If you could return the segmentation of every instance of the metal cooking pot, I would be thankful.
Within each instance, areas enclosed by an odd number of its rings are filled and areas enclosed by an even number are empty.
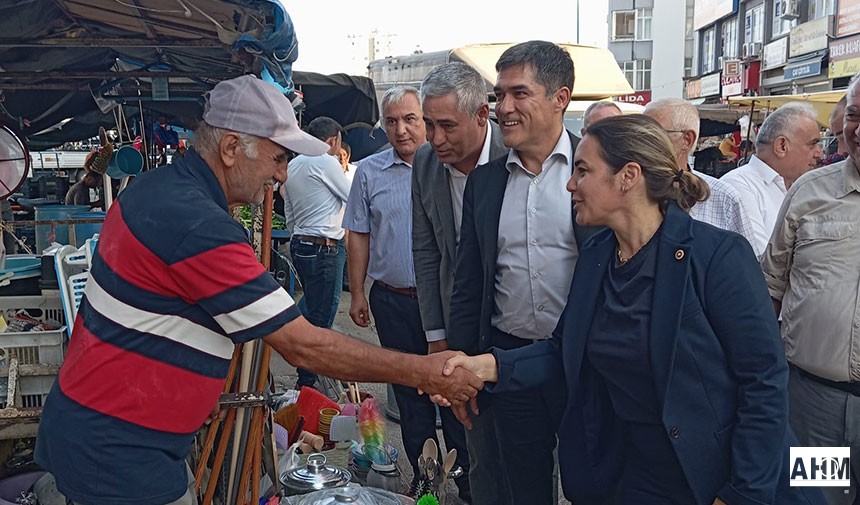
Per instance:
[[[306,465],[293,468],[281,475],[281,481],[292,494],[303,494],[308,492],[345,486],[351,481],[351,474],[347,470],[327,464],[327,460],[325,454],[315,453],[309,456]]]
[[[365,487],[355,487],[351,486],[317,491],[300,496],[285,499],[288,505],[402,505],[415,502],[409,498],[405,497],[401,498],[393,493],[384,490]],[[281,505],[286,504],[282,501]]]

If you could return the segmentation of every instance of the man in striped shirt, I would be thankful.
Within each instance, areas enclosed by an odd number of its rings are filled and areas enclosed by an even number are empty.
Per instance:
[[[36,462],[49,471],[58,491],[74,503],[139,505],[192,504],[196,502],[185,460],[194,434],[217,405],[235,343],[262,338],[294,365],[335,377],[366,381],[399,382],[427,390],[452,390],[452,394],[465,400],[479,381],[465,375],[449,383],[440,380],[445,357],[405,355],[382,350],[306,322],[289,296],[257,261],[244,229],[228,215],[229,206],[262,201],[268,187],[286,180],[287,160],[296,153],[320,156],[329,146],[300,131],[288,100],[273,86],[248,75],[219,83],[209,94],[203,122],[195,135],[196,148],[167,168],[146,173],[121,194],[108,213],[62,371],[45,405],[36,447]]]

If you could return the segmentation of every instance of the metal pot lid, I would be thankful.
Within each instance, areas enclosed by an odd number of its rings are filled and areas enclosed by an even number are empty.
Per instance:
[[[281,479],[284,484],[289,487],[298,491],[309,491],[326,489],[344,486],[350,482],[351,476],[347,470],[332,466],[327,465],[327,460],[324,454],[316,453],[309,455],[306,466],[293,468],[285,473]]]
[[[303,496],[298,505],[342,505],[346,504],[355,505],[401,505],[401,501],[395,494],[385,490],[365,487],[354,487],[350,486],[334,489],[329,489],[312,492]]]

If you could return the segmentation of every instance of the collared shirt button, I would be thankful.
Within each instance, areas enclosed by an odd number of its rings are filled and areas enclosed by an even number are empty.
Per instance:
[[[669,432],[670,437],[674,439],[678,439],[680,436],[681,432],[679,428],[677,427],[672,427]]]
[[[540,305],[537,307],[538,311],[543,311],[544,309],[544,305]]]
[[[538,272],[536,272],[532,275],[534,279],[538,278],[540,274]]]
[[[533,239],[529,242],[533,245],[537,245],[537,239]]]
[[[532,214],[535,214],[536,212],[536,208],[534,207],[532,208],[530,209],[532,210],[530,210]]]

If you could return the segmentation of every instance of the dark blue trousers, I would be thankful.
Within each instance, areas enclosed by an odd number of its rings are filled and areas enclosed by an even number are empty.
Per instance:
[[[555,461],[553,454],[557,441],[557,433],[566,400],[563,384],[545,384],[538,388],[515,392],[492,395],[493,418],[502,461],[501,466],[505,474],[509,489],[510,503],[517,505],[555,505],[554,490],[555,484],[553,476]],[[531,341],[515,337],[492,327],[493,334],[492,341],[494,346],[503,349],[512,349],[529,345]]]
[[[422,325],[417,298],[393,292],[375,283],[370,290],[369,303],[382,347],[413,354],[427,355],[428,347]],[[393,385],[395,395],[400,415],[401,432],[405,451],[413,470],[413,475],[418,475],[417,461],[426,439],[431,438],[439,442],[436,433],[436,408],[427,395],[419,395],[416,389],[398,385]],[[456,418],[450,408],[439,409],[446,449],[458,449],[456,462],[468,475],[469,459],[463,426]]]
[[[304,317],[316,327],[330,328],[334,321],[339,303],[346,254],[343,240],[338,241],[338,246],[326,246],[296,239],[291,241],[290,246],[291,257],[304,293],[297,306]],[[315,373],[299,368],[296,387],[307,386],[312,387],[317,380]]]

